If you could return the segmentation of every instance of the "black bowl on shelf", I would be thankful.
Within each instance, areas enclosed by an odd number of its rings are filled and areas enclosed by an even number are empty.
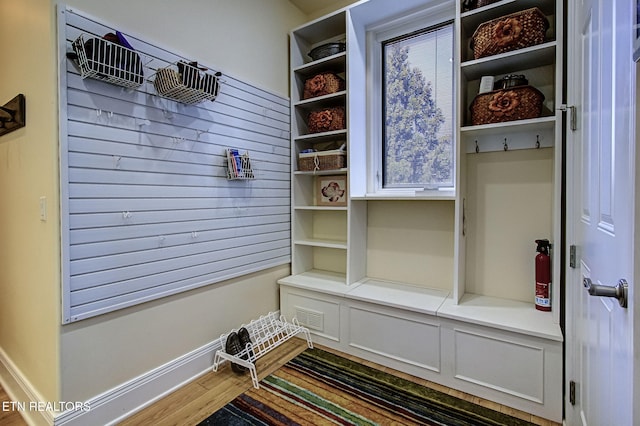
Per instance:
[[[327,43],[316,47],[309,52],[308,55],[310,57],[314,60],[318,60],[338,53],[346,51],[346,44],[339,42],[335,42],[333,43]]]
[[[496,90],[507,89],[518,86],[528,85],[528,81],[524,75],[511,74],[505,76],[501,79],[495,82],[493,89]]]

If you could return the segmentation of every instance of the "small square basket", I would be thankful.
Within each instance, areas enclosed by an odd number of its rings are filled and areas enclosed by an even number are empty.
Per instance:
[[[336,170],[341,169],[346,167],[346,152],[343,150],[336,149],[338,150],[333,150],[305,153],[300,153],[298,160],[298,171],[315,171]]]
[[[330,94],[345,90],[345,80],[334,73],[330,72],[318,74],[306,80],[304,86],[303,99],[307,99]]]
[[[345,129],[346,123],[344,107],[341,106],[337,107],[333,107],[316,110],[310,112],[308,118],[308,133],[317,133],[333,131]]]

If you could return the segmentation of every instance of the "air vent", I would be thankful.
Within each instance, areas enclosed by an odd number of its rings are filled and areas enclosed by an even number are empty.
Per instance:
[[[295,314],[297,319],[300,324],[310,329],[313,329],[319,331],[323,331],[324,327],[324,316],[323,312],[314,311],[296,306],[295,309]]]

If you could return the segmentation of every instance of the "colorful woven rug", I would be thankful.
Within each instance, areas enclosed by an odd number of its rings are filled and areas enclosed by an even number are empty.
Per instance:
[[[260,381],[260,389],[251,389],[203,421],[200,425],[234,426],[247,425],[306,425],[313,426],[334,424],[341,425],[435,425],[458,426],[511,425],[533,425],[527,422],[428,388],[318,349],[308,349],[271,375]]]

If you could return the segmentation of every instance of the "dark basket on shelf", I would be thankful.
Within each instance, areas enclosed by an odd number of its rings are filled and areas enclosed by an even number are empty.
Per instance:
[[[318,46],[311,50],[308,54],[314,61],[346,51],[346,43],[340,42],[335,42],[333,43],[328,43]]]
[[[344,107],[340,106],[338,107],[332,107],[311,111],[308,116],[308,133],[316,133],[333,131],[345,129],[346,124]]]
[[[546,32],[549,27],[549,22],[544,14],[537,7],[532,8],[497,18],[480,25],[473,34],[470,46],[476,59],[524,48],[535,45],[544,43]]]
[[[472,125],[477,125],[493,123],[498,123],[517,120],[536,118],[540,117],[542,110],[542,104],[544,100],[544,95],[537,89],[531,86],[524,85],[502,90],[497,90],[477,95],[470,106]]]
[[[326,72],[318,74],[311,78],[305,81],[303,95],[303,99],[307,99],[334,93],[345,90],[345,80],[334,73],[330,72]]]

